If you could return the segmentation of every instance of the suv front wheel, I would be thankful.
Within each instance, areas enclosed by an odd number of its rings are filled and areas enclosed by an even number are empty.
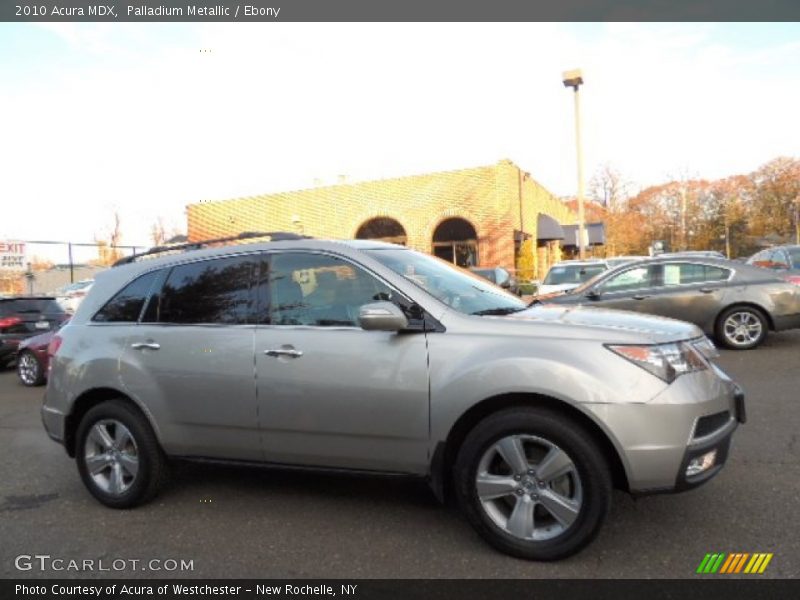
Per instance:
[[[101,403],[89,410],[80,422],[77,435],[76,459],[80,476],[92,495],[105,505],[115,508],[129,508],[149,501],[157,492],[166,476],[167,464],[151,426],[139,411],[123,400],[112,400]]]
[[[556,412],[535,408],[514,408],[495,413],[483,420],[467,435],[457,457],[455,471],[455,487],[460,505],[470,523],[493,546],[510,555],[533,560],[555,560],[574,554],[588,544],[599,531],[609,509],[612,490],[610,473],[601,451],[584,429]]]

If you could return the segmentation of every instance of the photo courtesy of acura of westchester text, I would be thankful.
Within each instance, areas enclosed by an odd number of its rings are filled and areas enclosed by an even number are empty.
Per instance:
[[[670,579],[676,584],[768,586],[800,577],[796,522],[800,492],[798,361],[800,354],[800,75],[800,25],[796,22],[301,22],[288,4],[262,21],[36,19],[0,21],[0,498],[0,573],[13,597],[97,592],[102,597],[193,595],[295,595],[372,597],[371,580],[505,580],[524,586],[536,580]]]

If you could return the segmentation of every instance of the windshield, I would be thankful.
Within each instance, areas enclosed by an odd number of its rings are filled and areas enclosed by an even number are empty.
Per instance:
[[[551,268],[544,280],[542,284],[549,285],[578,284],[584,282],[601,273],[608,269],[604,264],[598,264],[596,265],[556,265]]]
[[[376,249],[364,251],[369,255],[460,313],[485,315],[494,314],[507,314],[525,309],[526,305],[521,299],[490,283],[486,280],[465,270],[460,269],[445,261],[413,250],[393,249]]]
[[[608,270],[604,270],[589,279],[580,285],[569,292],[571,294],[581,294],[590,288],[592,288],[598,281],[602,279],[608,275],[609,279],[611,276]],[[615,267],[614,272],[621,271],[623,268],[616,269]]]

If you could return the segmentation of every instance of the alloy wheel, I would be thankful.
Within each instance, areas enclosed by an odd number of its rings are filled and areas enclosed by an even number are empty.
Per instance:
[[[723,324],[723,332],[726,339],[732,346],[746,346],[756,343],[763,333],[763,325],[758,316],[749,311],[738,311],[730,314],[725,320]]]
[[[504,437],[492,444],[484,453],[479,463],[475,480],[475,486],[480,505],[494,524],[506,533],[522,540],[537,541],[552,539],[564,533],[577,519],[583,503],[583,487],[576,467],[569,455],[556,445],[541,437],[519,434]]]
[[[137,445],[129,429],[122,423],[115,419],[104,419],[95,423],[91,428],[86,438],[84,453],[86,468],[90,477],[96,486],[105,493],[117,496],[124,494],[135,481],[139,471],[139,455]]]
[[[28,352],[24,352],[18,359],[18,373],[19,377],[24,384],[30,386],[35,385],[39,377],[40,366],[35,357]]]

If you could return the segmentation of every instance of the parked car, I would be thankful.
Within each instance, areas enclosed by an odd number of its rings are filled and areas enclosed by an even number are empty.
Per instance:
[[[745,417],[743,392],[714,364],[715,348],[696,325],[619,311],[528,306],[519,298],[428,255],[380,241],[315,241],[292,234],[271,234],[272,241],[202,249],[172,248],[165,257],[152,250],[147,260],[128,260],[102,273],[68,325],[50,342],[51,369],[42,412],[45,431],[74,457],[83,482],[94,497],[111,508],[129,508],[154,498],[164,478],[168,458],[258,463],[293,468],[400,474],[427,479],[438,499],[453,496],[479,534],[501,551],[528,559],[554,560],[577,552],[596,536],[609,510],[614,486],[632,493],[676,492],[702,485],[719,472],[727,460],[732,434]]]
[[[787,281],[796,285],[800,285],[800,245],[788,245],[786,246],[777,246],[758,252],[747,260],[747,264],[774,270],[778,275]]]
[[[558,292],[564,292],[575,288],[588,280],[610,268],[609,264],[605,260],[595,259],[586,260],[568,260],[559,262],[551,266],[542,282],[538,287],[538,294],[543,295]]]
[[[59,289],[56,295],[58,300],[67,312],[74,313],[80,303],[90,290],[94,282],[93,278],[69,284]]]
[[[47,351],[49,345],[57,330],[69,321],[65,320],[55,328],[41,334],[23,340],[19,343],[16,360],[18,377],[22,384],[30,387],[43,385],[46,380],[49,362]]]
[[[469,270],[479,276],[503,288],[512,293],[519,295],[519,287],[516,279],[512,276],[510,272],[501,267],[471,267]]]
[[[21,341],[25,339],[55,328],[68,318],[68,314],[55,298],[50,296],[14,296],[0,299],[0,367],[8,367],[15,359],[18,347]]]
[[[685,256],[681,257],[660,257],[616,269],[562,295],[557,295],[539,300],[561,305],[577,304],[635,311],[690,321],[728,348],[737,349],[753,349],[763,342],[769,330],[778,331],[800,327],[800,289],[762,269],[718,258]]]

